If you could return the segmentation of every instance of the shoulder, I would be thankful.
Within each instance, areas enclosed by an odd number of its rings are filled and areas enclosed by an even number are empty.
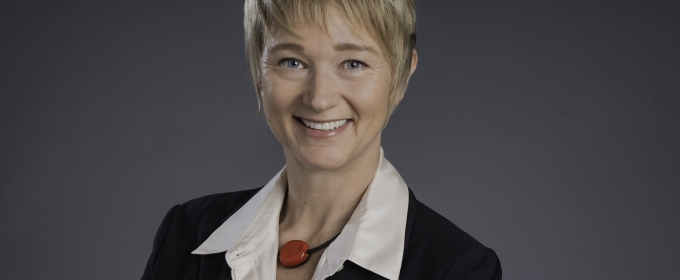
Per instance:
[[[418,200],[413,199],[412,204],[413,213],[414,217],[412,225],[412,230],[409,242],[416,243],[411,245],[426,245],[426,247],[436,247],[442,250],[457,252],[469,250],[474,247],[484,246],[469,234],[447,219]]]
[[[409,204],[409,214],[407,224],[407,237],[402,268],[402,276],[406,279],[414,275],[424,276],[421,272],[426,271],[430,274],[428,279],[500,279],[501,268],[498,258],[493,250],[485,246],[469,234],[447,219],[421,202],[411,193]],[[475,270],[483,270],[486,276],[479,278],[462,277],[471,274]],[[457,274],[461,277],[451,277]]]
[[[232,192],[214,194],[205,196],[190,200],[184,203],[177,205],[174,209],[174,215],[188,222],[192,223],[217,222],[220,224],[223,222],[239,209],[262,188],[251,189]]]
[[[182,242],[186,242],[187,238],[198,242],[190,245],[196,247],[204,240],[225,221],[238,210],[258,192],[261,188],[252,189],[233,192],[214,194],[197,198],[175,206],[167,214],[165,220],[169,219],[168,237],[173,237]]]
[[[200,256],[190,254],[194,250],[216,230],[222,223],[239,209],[262,188],[209,195],[191,200],[173,207],[168,211],[159,227],[154,240],[152,252],[148,260],[142,279],[176,279],[187,273],[201,268]],[[223,265],[227,265],[223,261],[223,257],[218,257],[219,261],[213,262]]]

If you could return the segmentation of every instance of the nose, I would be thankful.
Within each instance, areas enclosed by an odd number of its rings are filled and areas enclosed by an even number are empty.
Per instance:
[[[318,69],[309,76],[308,81],[307,93],[303,97],[303,102],[308,106],[318,112],[322,112],[334,107],[339,103],[341,96],[341,88],[338,80],[330,70]]]

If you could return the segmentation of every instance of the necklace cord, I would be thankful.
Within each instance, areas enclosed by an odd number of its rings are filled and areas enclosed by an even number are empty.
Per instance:
[[[326,242],[314,248],[309,249],[305,252],[308,254],[310,254],[312,253],[320,250],[326,247],[336,239],[340,234],[339,232],[339,234],[332,238]]]

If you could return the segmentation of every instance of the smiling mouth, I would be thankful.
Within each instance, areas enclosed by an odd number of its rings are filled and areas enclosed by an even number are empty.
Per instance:
[[[314,122],[310,121],[300,118],[295,118],[305,126],[311,129],[320,130],[324,130],[324,131],[337,129],[347,123],[348,121],[347,119],[327,122]]]

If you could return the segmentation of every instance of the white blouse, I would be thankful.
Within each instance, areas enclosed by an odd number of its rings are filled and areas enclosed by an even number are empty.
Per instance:
[[[388,279],[398,279],[402,262],[409,197],[409,192],[407,186],[397,171],[385,158],[381,147],[380,163],[375,175],[354,212],[340,234],[328,247],[322,255],[312,278],[314,280],[324,279],[341,270],[345,261],[349,260],[360,266]],[[192,254],[211,254],[225,252],[226,261],[232,269],[231,275],[234,280],[257,279],[276,279],[276,272],[279,240],[278,236],[279,216],[286,193],[287,181],[286,167],[275,176],[243,206],[210,235]]]

